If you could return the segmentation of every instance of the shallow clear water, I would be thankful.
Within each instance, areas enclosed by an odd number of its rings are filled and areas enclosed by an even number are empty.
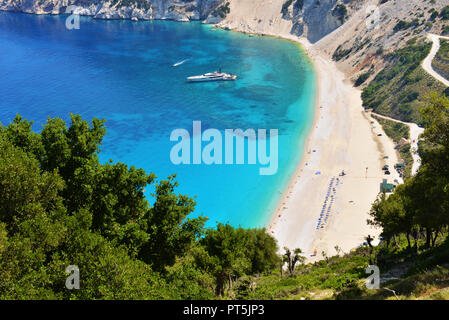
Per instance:
[[[217,221],[229,222],[235,226],[253,227],[266,225],[302,156],[305,139],[313,120],[313,105],[315,94],[315,74],[303,51],[292,42],[266,37],[251,37],[243,34],[219,30],[211,31],[212,27],[198,23],[105,21],[82,17],[80,30],[66,30],[64,16],[39,16],[0,12],[0,122],[8,124],[17,113],[35,122],[34,129],[38,132],[48,116],[69,119],[69,112],[81,114],[84,119],[106,118],[107,134],[102,145],[101,160],[121,161],[153,172],[161,179],[176,172],[180,186],[178,191],[196,197],[197,205],[195,213],[210,217],[209,226]],[[227,129],[279,129],[279,169],[275,175],[259,176],[260,165],[173,165],[170,160],[170,150],[175,143],[169,140],[171,130],[183,128],[191,132],[193,120],[201,120],[203,132],[206,128]],[[187,83],[185,77],[214,71],[220,67],[226,72],[238,74],[238,80],[233,82]],[[174,63],[186,59],[190,59],[178,67],[171,67]]]

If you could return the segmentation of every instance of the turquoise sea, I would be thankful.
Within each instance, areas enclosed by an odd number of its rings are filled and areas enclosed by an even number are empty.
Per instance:
[[[195,22],[181,23],[166,21],[139,22],[123,21],[103,21],[81,16],[80,30],[68,30],[65,26],[65,16],[39,16],[14,13],[0,12],[0,123],[9,124],[17,113],[34,122],[34,130],[39,131],[48,117],[60,117],[68,121],[70,112],[81,114],[84,119],[106,118],[107,133],[102,146],[101,161],[120,161],[154,172],[160,180],[176,172],[179,185],[178,191],[196,197],[197,205],[195,212],[209,217],[209,226],[217,221],[228,222],[235,226],[252,227],[265,226],[302,157],[305,140],[313,121],[315,90],[315,72],[304,52],[294,43],[274,38],[253,36],[221,30],[212,31],[210,26]],[[170,150],[175,143],[169,140],[171,131],[181,127],[192,133],[192,121],[201,121],[203,129],[279,129],[279,168],[275,175],[259,175],[260,164],[226,165],[173,165],[170,160]],[[215,71],[220,67],[225,72],[237,74],[238,80],[232,82],[186,83],[185,77]],[[175,62],[189,59],[179,67],[171,67]],[[147,189],[149,200],[151,190]]]

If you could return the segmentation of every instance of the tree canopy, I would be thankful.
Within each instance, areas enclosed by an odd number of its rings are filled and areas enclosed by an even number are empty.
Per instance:
[[[432,93],[427,98],[427,105],[421,111],[423,120],[425,124],[425,128],[420,145],[420,153],[422,160],[420,170],[415,176],[396,188],[394,193],[388,197],[384,194],[372,205],[370,223],[382,227],[383,233],[387,240],[396,235],[405,234],[408,240],[409,246],[411,246],[410,235],[417,240],[423,233],[426,238],[426,247],[432,246],[442,230],[447,228],[449,223],[449,98]]]
[[[219,224],[214,228],[204,228],[207,218],[203,216],[189,217],[195,208],[195,200],[189,196],[176,193],[177,183],[173,174],[165,180],[158,180],[155,174],[121,163],[100,163],[99,158],[100,146],[106,133],[105,120],[93,119],[90,123],[79,116],[70,114],[71,122],[69,126],[61,118],[49,118],[39,133],[32,130],[32,123],[18,115],[8,126],[0,125],[0,299],[202,299],[224,294],[224,281],[236,276],[271,271],[277,260],[277,242],[262,229],[245,229]],[[67,275],[65,271],[68,265],[77,265],[80,273],[80,289],[68,290],[65,286]],[[155,192],[148,197],[144,189],[153,184]]]

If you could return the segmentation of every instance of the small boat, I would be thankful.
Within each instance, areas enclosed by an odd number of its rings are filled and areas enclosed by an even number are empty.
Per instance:
[[[232,74],[222,73],[220,68],[218,71],[204,74],[202,75],[186,77],[189,82],[197,82],[216,81],[223,81],[236,80],[237,76]]]

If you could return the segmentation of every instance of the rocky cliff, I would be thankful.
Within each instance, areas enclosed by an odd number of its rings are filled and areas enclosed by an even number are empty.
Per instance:
[[[60,14],[69,13],[71,8],[76,8],[74,12],[83,15],[92,16],[99,19],[127,19],[138,20],[167,19],[179,21],[202,20],[219,21],[220,17],[217,10],[225,0],[105,0],[4,0],[0,0],[0,10],[21,12],[39,14]]]
[[[289,24],[289,32],[298,36],[303,35],[313,42],[339,27],[345,20],[348,14],[344,3],[340,0],[262,0],[258,1],[238,0],[0,0],[0,10],[15,11],[38,14],[61,14],[68,13],[70,6],[76,7],[76,13],[102,19],[127,19],[138,20],[167,19],[179,21],[204,20],[209,23],[217,23],[224,20],[230,11],[238,16],[245,15],[248,21],[258,18],[263,25],[267,20],[263,17],[267,13],[281,21]],[[257,7],[264,12],[259,12],[257,17],[253,14],[257,12],[251,9]]]
[[[284,2],[281,12],[283,18],[292,21],[292,28],[291,33],[300,36],[306,35],[310,42],[316,42],[324,36],[336,29],[344,23],[349,14],[348,8],[343,2],[336,0],[323,0],[319,1],[313,0],[293,0]]]
[[[230,13],[225,18],[220,21],[220,26],[240,31],[264,34],[276,35],[284,37],[293,36],[304,37],[313,43],[317,41],[339,27],[346,21],[353,11],[358,9],[358,5],[361,1],[351,0],[226,0],[230,2]]]

